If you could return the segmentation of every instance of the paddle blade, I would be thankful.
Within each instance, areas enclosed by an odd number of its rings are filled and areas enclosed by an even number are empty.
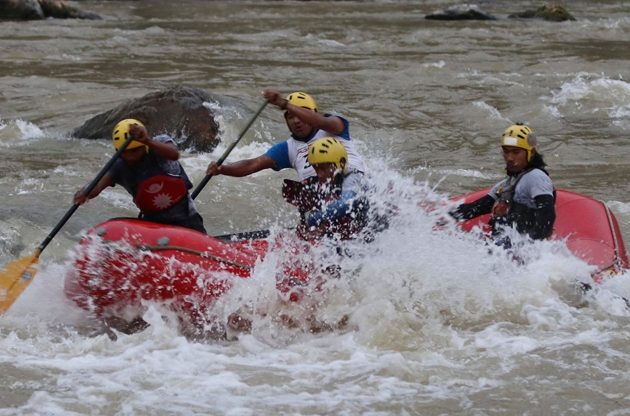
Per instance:
[[[31,282],[37,271],[36,265],[39,257],[37,253],[33,255],[21,258],[10,263],[0,273],[0,314],[5,313]]]

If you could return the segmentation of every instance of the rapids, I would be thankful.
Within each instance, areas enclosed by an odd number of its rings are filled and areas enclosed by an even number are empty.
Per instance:
[[[345,329],[312,335],[302,326],[288,328],[276,318],[286,311],[276,296],[274,275],[283,253],[270,253],[247,281],[240,281],[213,309],[224,318],[240,307],[254,312],[252,332],[229,341],[194,341],[183,336],[159,305],[149,305],[145,318],[151,325],[146,331],[112,341],[105,335],[92,336],[89,316],[64,298],[62,287],[77,242],[86,228],[107,218],[136,215],[131,197],[116,187],[80,208],[42,255],[35,280],[0,322],[0,414],[83,415],[261,415],[379,415],[628,414],[630,403],[630,313],[620,296],[630,297],[630,273],[613,278],[583,297],[575,289],[574,281],[587,279],[590,269],[559,242],[537,242],[526,251],[527,264],[521,267],[500,253],[492,253],[474,236],[432,230],[438,215],[418,209],[418,203],[444,204],[450,197],[491,185],[503,175],[497,137],[508,124],[522,120],[534,127],[556,186],[602,199],[613,209],[628,242],[630,238],[630,140],[630,48],[630,10],[625,2],[577,0],[566,5],[578,21],[563,23],[506,19],[507,14],[538,6],[533,2],[481,1],[479,6],[500,19],[488,22],[440,22],[424,20],[424,15],[450,4],[445,1],[158,1],[81,1],[80,8],[103,15],[103,21],[57,20],[0,23],[0,265],[31,253],[71,205],[74,192],[87,183],[113,153],[110,143],[70,138],[68,132],[89,118],[126,100],[175,84],[189,84],[227,97],[224,103],[207,103],[218,115],[223,143],[211,153],[183,152],[182,162],[195,184],[202,180],[207,164],[219,157],[260,105],[263,87],[312,93],[323,111],[335,111],[348,118],[383,204],[395,203],[399,214],[371,245],[348,244],[352,256],[321,258],[339,264],[342,278],[328,283],[324,297],[315,304],[291,307],[294,316],[336,322],[348,316]],[[209,233],[218,234],[267,228],[279,232],[295,223],[296,215],[282,199],[279,185],[292,174],[267,171],[245,178],[213,177],[197,200]],[[269,106],[226,161],[257,156],[288,134],[280,111]]]

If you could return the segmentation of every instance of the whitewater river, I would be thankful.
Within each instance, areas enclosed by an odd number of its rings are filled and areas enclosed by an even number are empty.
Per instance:
[[[90,316],[63,297],[63,278],[70,269],[74,246],[87,227],[114,216],[135,216],[130,196],[115,187],[79,209],[42,255],[36,280],[0,320],[0,415],[521,415],[630,415],[630,313],[619,296],[630,296],[630,275],[620,275],[582,298],[573,283],[589,276],[589,267],[568,253],[562,242],[534,244],[523,266],[487,249],[473,236],[431,230],[435,219],[417,206],[489,186],[502,177],[499,134],[514,121],[528,122],[536,132],[556,186],[604,200],[614,212],[628,242],[630,233],[630,4],[616,1],[567,1],[578,21],[563,23],[506,19],[507,14],[538,6],[538,2],[481,1],[482,8],[500,19],[489,22],[435,22],[423,16],[450,3],[439,0],[419,2],[387,1],[361,2],[81,1],[79,7],[103,15],[100,21],[57,20],[0,23],[0,265],[31,253],[70,207],[73,192],[88,182],[112,155],[111,142],[72,139],[68,132],[93,116],[130,99],[178,84],[194,85],[223,97],[226,104],[208,103],[221,125],[222,145],[210,154],[183,151],[182,162],[195,183],[202,179],[207,163],[218,158],[262,102],[261,89],[305,90],[317,97],[321,110],[341,113],[351,121],[351,129],[385,202],[395,202],[399,215],[369,247],[352,247],[358,255],[338,259],[342,275],[315,313],[318,319],[332,323],[349,316],[345,329],[317,334],[280,325],[273,287],[277,259],[271,254],[215,308],[223,317],[246,304],[265,312],[253,316],[253,333],[228,341],[193,341],[181,335],[157,304],[148,306],[148,330],[113,341],[105,335],[90,336]],[[293,174],[268,171],[246,178],[213,177],[197,200],[207,228],[212,234],[291,226],[297,218],[280,194],[281,179]],[[280,110],[268,107],[227,161],[259,155],[287,134]]]

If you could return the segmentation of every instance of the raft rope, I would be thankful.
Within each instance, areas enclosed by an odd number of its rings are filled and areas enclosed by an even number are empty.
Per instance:
[[[158,251],[171,250],[175,250],[198,255],[202,257],[214,260],[221,263],[240,268],[249,271],[253,270],[253,267],[237,262],[216,256],[212,255],[207,252],[196,250],[190,248],[178,246],[160,245],[140,245],[136,247],[141,250]]]

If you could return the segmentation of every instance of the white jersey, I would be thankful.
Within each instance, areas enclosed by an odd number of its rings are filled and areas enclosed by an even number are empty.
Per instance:
[[[333,135],[328,132],[319,129],[307,142],[298,141],[292,137],[285,141],[272,146],[265,154],[275,161],[274,170],[279,170],[287,168],[292,168],[296,170],[300,181],[316,175],[314,168],[309,164],[307,158],[309,145],[321,138],[326,137],[334,137],[342,143],[348,154],[348,165],[346,169],[346,173],[357,172],[365,172],[365,165],[363,160],[359,155],[355,147],[355,143],[349,135],[348,122],[342,117],[336,116],[343,120],[345,128],[340,136]]]
[[[326,137],[333,137],[340,141],[344,146],[348,155],[348,164],[346,172],[358,171],[365,172],[365,165],[362,159],[356,151],[353,141],[345,139],[339,136],[333,136],[326,132],[320,130],[307,142],[301,142],[291,138],[287,141],[289,158],[291,165],[297,172],[300,181],[316,175],[314,168],[308,162],[307,158],[309,145],[321,138]]]

